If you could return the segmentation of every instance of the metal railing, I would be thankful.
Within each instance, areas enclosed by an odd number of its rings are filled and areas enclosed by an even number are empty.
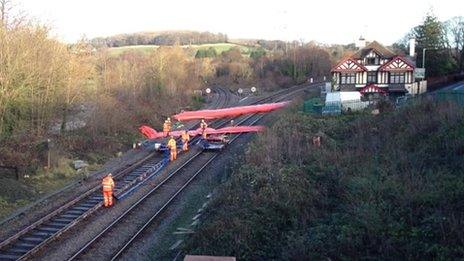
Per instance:
[[[456,91],[438,91],[440,92],[423,93],[425,94],[414,96],[406,96],[401,99],[397,99],[395,105],[397,108],[406,106],[415,105],[419,103],[429,101],[443,103],[451,103],[464,108],[464,92]]]
[[[339,114],[352,112],[361,111],[365,109],[376,109],[376,104],[380,101],[368,101],[352,100],[340,102],[325,102],[325,103],[318,98],[314,98],[309,100],[304,103],[303,107],[303,111],[307,113],[319,114],[326,115],[339,115]]]
[[[346,113],[363,111],[364,110],[373,110],[379,108],[379,104],[390,105],[394,108],[402,108],[406,106],[411,106],[426,102],[451,103],[460,107],[464,108],[464,92],[456,91],[440,91],[438,92],[424,93],[424,94],[413,96],[405,96],[399,97],[395,100],[387,99],[387,98],[370,101],[358,101],[328,102],[324,103],[320,98],[315,98],[305,101],[303,105],[303,112],[318,115],[338,115]]]

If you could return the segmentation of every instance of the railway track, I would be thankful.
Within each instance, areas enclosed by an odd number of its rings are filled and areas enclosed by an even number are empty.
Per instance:
[[[90,259],[105,260],[115,260],[121,257],[122,255],[151,224],[156,223],[163,212],[196,178],[213,160],[221,154],[217,153],[207,153],[197,152],[183,164],[174,170],[161,182],[147,193],[102,231],[76,252],[69,260],[86,260]],[[243,117],[236,123],[239,125],[253,125],[261,119],[264,115],[250,115]],[[261,99],[259,102],[267,100],[280,101],[292,95],[297,92],[301,91],[301,87],[295,89],[283,96],[281,92],[265,99]],[[242,134],[236,134],[228,143],[232,143]]]
[[[95,187],[45,216],[6,240],[0,243],[0,260],[22,260],[32,256],[36,252],[100,208],[102,205],[102,199],[99,183]],[[132,189],[139,184],[139,181],[155,175],[160,172],[167,163],[167,160],[151,155],[120,171],[114,175],[115,177],[117,186],[115,192],[115,196],[124,196]],[[201,171],[189,178],[187,183],[179,180],[184,179],[189,175],[178,175],[174,174],[185,171],[185,165],[172,173],[150,193],[145,196],[140,200],[140,204],[149,198],[157,198],[153,195],[161,191],[161,188],[170,187],[162,184],[175,182],[180,183],[185,183],[180,190],[168,194],[176,197]],[[225,107],[230,99],[230,93],[222,88],[214,89],[219,96],[212,108]],[[293,92],[303,88],[300,86],[295,87],[278,92],[272,96],[260,100],[254,103],[263,102],[288,91]],[[186,164],[199,164],[204,161],[199,159],[205,155],[201,153],[197,153],[192,158],[188,160]],[[223,126],[229,122],[225,120],[219,120],[210,124],[215,127]],[[158,198],[157,202],[167,202],[165,206],[160,208],[159,213],[169,205],[172,200],[166,199],[161,200]],[[115,224],[119,224],[125,215],[129,215],[132,210],[128,210],[128,214],[124,214],[116,219]],[[83,254],[87,250],[83,250],[76,254],[74,258],[78,257]],[[141,234],[133,231],[125,233],[128,235],[136,235]],[[193,124],[188,128],[194,128],[199,124]],[[153,213],[149,211],[139,211],[139,212]],[[103,232],[103,235],[110,232]],[[95,243],[90,243],[89,246],[93,245]],[[171,189],[177,186],[173,185]],[[191,143],[195,142],[194,138]]]
[[[0,260],[21,260],[26,259],[79,222],[93,213],[101,207],[103,198],[100,191],[101,186],[98,182],[93,188],[43,217],[38,220],[4,241],[0,243]],[[115,196],[125,196],[141,181],[160,172],[168,161],[156,154],[152,154],[133,164],[115,173],[114,177],[116,181]],[[230,99],[230,93],[226,90],[222,88],[215,88],[215,92],[219,95],[215,103],[209,107],[216,108],[220,108],[226,106]],[[189,127],[192,128],[199,124],[194,124]]]

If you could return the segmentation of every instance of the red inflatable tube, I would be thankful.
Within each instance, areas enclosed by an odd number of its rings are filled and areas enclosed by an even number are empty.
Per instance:
[[[211,110],[207,110],[189,111],[180,113],[172,116],[179,121],[195,120],[200,119],[205,119],[209,120],[214,119],[229,117],[233,117],[246,114],[270,112],[284,107],[290,103],[288,101],[284,102],[274,103],[257,105],[243,106],[230,108]]]
[[[158,132],[152,128],[148,126],[144,125],[143,124],[140,128],[139,126],[139,131],[146,137],[149,139],[154,139],[164,137],[163,132]]]
[[[231,134],[247,132],[258,132],[263,130],[265,128],[262,126],[235,126],[231,127],[226,127],[218,129],[208,128],[205,130],[207,134],[213,135],[226,134]],[[163,132],[158,132],[152,128],[143,124],[139,129],[139,130],[143,135],[149,139],[153,139],[162,138],[166,137]],[[202,128],[197,128],[199,129],[187,131],[190,136],[196,136],[202,134]],[[180,137],[182,133],[182,130],[178,131],[172,131],[168,134],[174,137]]]

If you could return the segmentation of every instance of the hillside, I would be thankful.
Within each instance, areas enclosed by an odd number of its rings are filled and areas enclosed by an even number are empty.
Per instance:
[[[216,43],[227,42],[227,35],[219,33],[218,34],[207,32],[185,31],[160,31],[158,32],[143,32],[122,34],[106,37],[98,37],[91,40],[91,44],[97,47],[117,47],[139,45],[172,45],[179,44],[177,45],[197,44]]]
[[[249,54],[254,48],[242,45],[230,43],[213,43],[215,44],[186,45],[182,45],[181,47],[191,52],[194,56],[197,50],[203,49],[214,48],[218,55],[233,48],[239,48],[242,54]],[[128,51],[134,51],[146,54],[150,53],[152,50],[161,47],[158,45],[135,45],[133,46],[129,46],[115,47],[109,48],[110,54],[116,56]]]
[[[248,152],[245,161],[232,175],[231,179],[218,190],[198,231],[188,241],[184,253],[235,256],[241,260],[293,260],[386,259],[393,260],[416,259],[458,259],[464,257],[464,215],[464,178],[462,171],[464,164],[464,111],[451,104],[439,104],[426,102],[397,111],[384,112],[379,115],[350,115],[338,117],[318,118],[297,113],[297,107],[278,116],[277,122],[255,141]],[[312,138],[315,134],[322,137],[322,146],[318,148],[312,145]]]
[[[239,48],[242,54],[249,55],[251,51],[260,48],[270,51],[282,50],[287,50],[290,45],[299,45],[295,43],[289,43],[279,40],[247,39],[228,39],[227,35],[220,33],[216,34],[208,32],[186,31],[160,31],[156,32],[143,32],[123,34],[105,37],[98,37],[90,40],[90,44],[98,48],[109,48],[112,55],[119,55],[127,51],[136,51],[145,54],[160,46],[171,46],[178,45],[191,50],[194,54],[197,50],[213,48],[218,55],[235,47]]]

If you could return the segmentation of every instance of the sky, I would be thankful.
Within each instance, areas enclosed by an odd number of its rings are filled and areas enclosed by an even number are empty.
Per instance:
[[[318,0],[314,1],[302,0],[270,0],[264,1],[242,0],[225,1],[217,0],[129,0],[11,0],[17,7],[35,19],[50,26],[55,37],[66,42],[75,42],[83,37],[90,38],[125,33],[168,30],[188,30],[218,32],[227,34],[229,38],[276,39],[289,41],[293,40],[312,41],[329,44],[335,43],[344,44],[355,42],[362,35],[368,40],[376,40],[387,45],[391,44],[402,38],[411,28],[421,23],[426,13],[432,9],[434,14],[443,21],[455,16],[464,16],[464,0],[391,0],[387,1],[363,0]]]

